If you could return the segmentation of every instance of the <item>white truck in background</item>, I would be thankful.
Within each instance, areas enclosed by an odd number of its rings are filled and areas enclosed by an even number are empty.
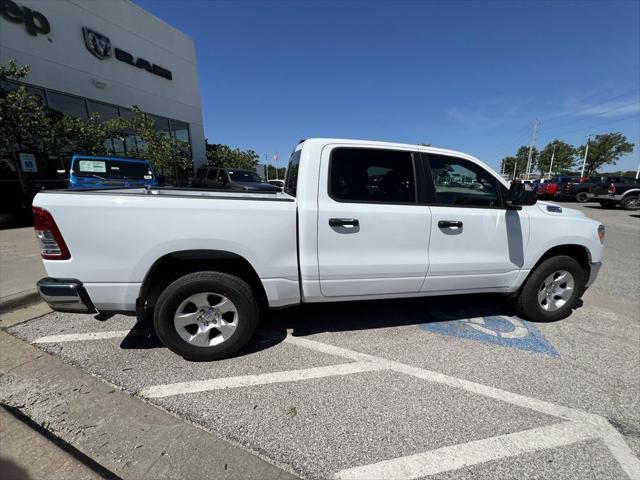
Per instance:
[[[487,166],[470,155],[431,147],[358,140],[312,139],[301,142],[290,157],[284,192],[262,193],[155,188],[43,191],[34,198],[35,227],[48,277],[37,282],[40,295],[54,310],[106,314],[115,312],[152,318],[157,335],[168,348],[187,359],[210,360],[231,355],[251,339],[262,308],[277,308],[304,303],[496,292],[511,296],[517,315],[536,321],[553,321],[568,316],[587,287],[593,283],[601,265],[605,227],[578,211],[536,201],[536,195],[521,183],[508,184]]]

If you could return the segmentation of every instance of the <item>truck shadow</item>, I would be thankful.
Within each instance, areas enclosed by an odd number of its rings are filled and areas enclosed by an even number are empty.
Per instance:
[[[286,334],[288,330],[295,336],[303,336],[326,332],[333,332],[376,329],[404,326],[488,316],[514,315],[506,298],[500,295],[459,295],[455,296],[403,299],[379,300],[310,304],[305,304],[287,309],[273,311],[260,323],[263,329]]]
[[[308,304],[267,312],[261,319],[257,333],[247,345],[230,358],[239,357],[265,350],[281,343],[289,333],[294,336],[305,336],[329,332],[358,331],[462,320],[476,317],[515,316],[506,297],[495,294],[478,294],[406,299],[377,300]],[[145,323],[137,323],[119,345],[124,349],[141,349],[164,348],[153,332],[153,326]],[[583,304],[579,300],[577,309]]]

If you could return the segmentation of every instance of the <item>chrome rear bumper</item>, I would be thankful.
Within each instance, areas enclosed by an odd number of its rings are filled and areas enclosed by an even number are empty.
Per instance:
[[[65,279],[43,278],[37,282],[37,289],[42,299],[55,311],[74,313],[96,313],[96,310],[81,282],[73,279]]]

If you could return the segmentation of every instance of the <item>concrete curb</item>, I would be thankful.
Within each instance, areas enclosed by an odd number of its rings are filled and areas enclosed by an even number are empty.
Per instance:
[[[3,297],[0,301],[0,314],[19,308],[25,307],[41,301],[38,291],[34,289]]]
[[[232,479],[269,479],[292,480],[296,477],[254,455],[118,389],[75,367],[66,364],[60,359],[42,351],[0,330],[0,401],[24,414],[116,476],[125,479],[201,478]]]

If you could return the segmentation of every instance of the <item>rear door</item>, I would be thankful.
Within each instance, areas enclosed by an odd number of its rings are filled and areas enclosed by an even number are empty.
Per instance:
[[[419,156],[408,150],[338,146],[327,146],[322,149],[318,199],[318,259],[321,293],[328,297],[346,297],[419,292],[428,267],[428,246],[430,230],[430,216],[428,207],[418,202],[417,183],[422,180],[424,171],[420,169]]]
[[[524,262],[524,256],[529,236],[529,218],[524,210],[506,210],[502,203],[507,191],[503,184],[492,174],[481,165],[466,159],[450,156],[428,154],[423,156],[427,170],[431,210],[431,238],[429,252],[429,270],[423,287],[424,291],[488,290],[505,289],[513,284]]]

